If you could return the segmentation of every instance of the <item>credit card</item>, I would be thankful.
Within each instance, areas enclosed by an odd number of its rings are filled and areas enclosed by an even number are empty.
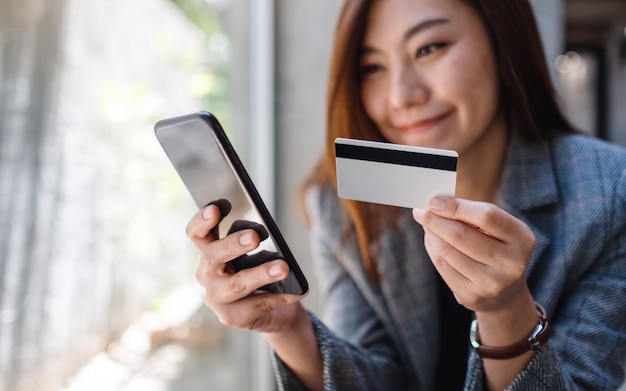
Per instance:
[[[438,195],[455,196],[458,154],[454,151],[343,138],[336,138],[335,147],[338,193],[339,197],[346,199],[402,207],[427,209],[428,201],[433,197]]]

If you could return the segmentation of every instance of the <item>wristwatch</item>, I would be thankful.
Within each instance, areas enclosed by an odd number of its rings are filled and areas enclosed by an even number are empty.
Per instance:
[[[482,358],[501,360],[511,359],[532,350],[537,352],[547,341],[550,334],[551,326],[549,318],[544,308],[539,304],[535,302],[538,318],[538,322],[529,337],[509,346],[501,347],[491,347],[481,344],[478,327],[478,323],[476,319],[472,320],[470,331],[470,342],[472,346]]]

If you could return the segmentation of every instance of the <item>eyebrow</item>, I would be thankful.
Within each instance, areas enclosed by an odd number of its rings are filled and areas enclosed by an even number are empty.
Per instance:
[[[412,37],[429,28],[439,25],[446,24],[450,22],[448,19],[440,18],[433,19],[428,19],[421,22],[417,24],[405,32],[403,39],[407,41]],[[359,51],[358,55],[363,56],[367,54],[372,52],[376,52],[376,49],[367,46],[363,46]]]
[[[449,23],[449,19],[440,18],[435,19],[429,19],[421,22],[409,29],[404,35],[404,40],[409,40],[413,36],[417,34],[426,29],[439,25]]]

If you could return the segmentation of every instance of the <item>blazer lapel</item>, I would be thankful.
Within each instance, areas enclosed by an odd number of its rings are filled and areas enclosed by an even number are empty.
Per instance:
[[[553,158],[549,142],[530,144],[523,144],[514,137],[509,147],[505,169],[503,176],[498,204],[505,210],[526,223],[534,233],[536,242],[532,257],[527,271],[527,275],[531,273],[539,259],[550,243],[549,238],[543,231],[541,227],[540,214],[532,213],[538,209],[552,207],[558,202],[558,186],[553,167]]]
[[[381,288],[393,325],[408,353],[412,368],[417,372],[417,379],[420,384],[420,389],[432,389],[434,380],[435,367],[437,360],[439,331],[438,333],[439,320],[435,272],[423,244],[423,231],[420,225],[413,220],[410,211],[403,211],[397,230],[383,235],[380,242],[380,253],[386,255],[377,261],[381,278]]]

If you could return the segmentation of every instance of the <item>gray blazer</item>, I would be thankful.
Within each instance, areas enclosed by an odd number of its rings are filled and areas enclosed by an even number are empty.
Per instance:
[[[550,142],[529,146],[513,141],[510,146],[498,205],[527,223],[536,236],[536,245],[527,273],[528,283],[535,300],[544,305],[553,321],[552,336],[510,386],[510,390],[616,390],[623,380],[626,351],[626,150],[593,138],[578,135],[564,136]],[[384,234],[377,246],[380,283],[376,285],[369,282],[354,239],[342,240],[342,215],[334,190],[311,190],[307,202],[312,221],[311,234],[318,285],[323,308],[322,321],[311,313],[324,364],[324,382],[326,390],[433,390],[438,353],[439,320],[435,271],[423,246],[423,230],[412,218],[410,210],[403,210],[398,228]],[[483,390],[483,372],[480,358],[472,351],[469,356],[465,390]],[[273,357],[280,390],[303,390],[298,380],[278,358]]]

